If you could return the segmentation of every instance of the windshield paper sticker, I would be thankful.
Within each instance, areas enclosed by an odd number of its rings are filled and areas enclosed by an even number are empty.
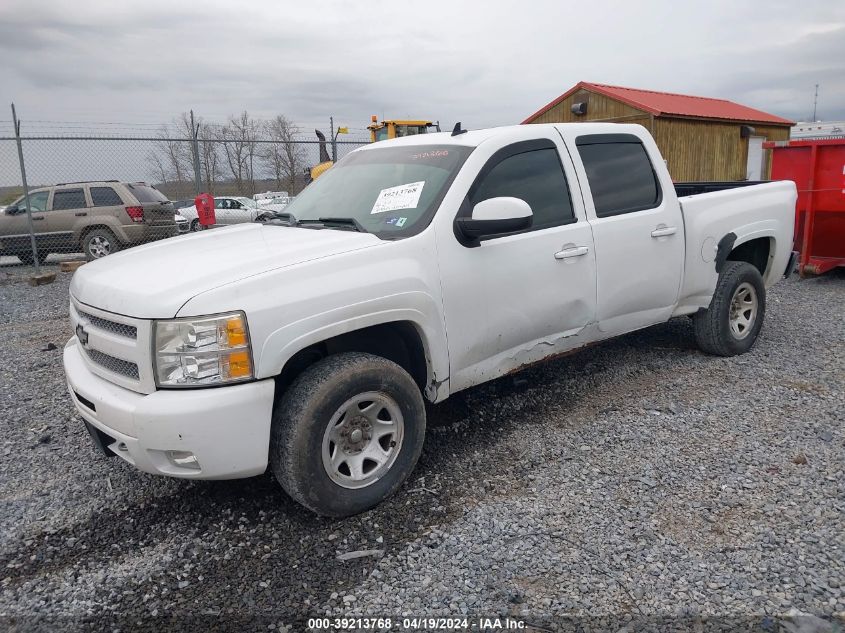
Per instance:
[[[381,190],[372,209],[371,214],[375,214],[402,209],[415,209],[418,204],[425,181],[418,181],[420,182],[411,183]]]

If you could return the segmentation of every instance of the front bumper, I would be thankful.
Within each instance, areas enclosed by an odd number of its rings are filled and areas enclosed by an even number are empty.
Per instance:
[[[78,341],[75,336],[65,345],[63,360],[70,395],[78,412],[86,422],[106,436],[104,444],[118,456],[144,472],[175,477],[199,479],[234,479],[262,474],[267,468],[272,409],[275,385],[272,379],[231,386],[191,390],[162,390],[146,395],[120,387],[90,372],[78,347]],[[181,466],[169,457],[171,451],[192,453],[198,461],[199,469]]]

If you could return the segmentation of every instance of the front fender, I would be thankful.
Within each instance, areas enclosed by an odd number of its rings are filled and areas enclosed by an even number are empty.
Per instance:
[[[448,355],[445,334],[435,300],[424,292],[408,292],[383,297],[337,308],[280,326],[267,336],[258,356],[257,377],[262,378],[278,375],[290,358],[303,349],[331,338],[375,325],[404,321],[414,325],[421,338],[427,361],[427,383],[442,382],[448,375]],[[445,397],[438,393],[438,399]]]

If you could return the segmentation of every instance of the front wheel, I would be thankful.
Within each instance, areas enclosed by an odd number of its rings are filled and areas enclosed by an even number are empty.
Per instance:
[[[732,356],[748,352],[754,344],[762,327],[765,314],[766,291],[760,272],[753,266],[744,262],[727,261],[719,276],[716,289],[708,309],[694,316],[694,328],[696,340],[700,348],[707,353],[723,356]]]
[[[200,231],[202,227],[198,219],[195,219],[190,222],[190,230],[191,232],[195,232]]]
[[[22,264],[26,265],[31,266],[35,264],[35,259],[31,251],[29,252],[20,253],[17,255],[20,260]],[[39,264],[43,264],[49,254],[44,251],[39,249],[38,252],[38,260]]]
[[[409,374],[395,363],[377,356],[358,352],[334,355],[321,360],[304,371],[282,397],[274,411],[271,435],[270,461],[271,469],[286,492],[296,501],[320,515],[339,517],[350,516],[371,508],[395,492],[412,471],[421,452],[425,431],[425,410],[420,390]]]

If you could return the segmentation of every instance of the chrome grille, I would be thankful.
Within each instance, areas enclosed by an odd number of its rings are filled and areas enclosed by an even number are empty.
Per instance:
[[[107,311],[92,305],[82,304],[71,294],[70,310],[71,324],[81,354],[90,371],[104,379],[124,388],[141,393],[152,393],[156,390],[151,357],[152,320],[140,319]]]
[[[139,372],[138,365],[132,362],[120,359],[94,349],[86,349],[84,346],[83,349],[91,361],[101,366],[110,371],[135,380],[139,380]]]
[[[133,339],[137,339],[137,328],[133,326],[112,321],[91,315],[83,311],[79,311],[79,316],[88,321],[95,327],[120,336]]]

